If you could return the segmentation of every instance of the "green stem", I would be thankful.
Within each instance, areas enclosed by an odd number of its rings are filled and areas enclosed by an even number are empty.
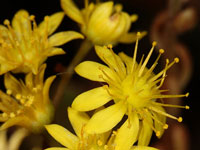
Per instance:
[[[53,101],[54,106],[56,107],[58,106],[61,99],[64,93],[65,88],[66,86],[69,82],[73,75],[74,71],[74,67],[79,64],[88,53],[91,48],[92,48],[93,44],[89,41],[86,38],[81,45],[77,53],[69,65],[65,70],[64,72],[67,72],[61,76],[61,79],[59,83],[54,96]]]

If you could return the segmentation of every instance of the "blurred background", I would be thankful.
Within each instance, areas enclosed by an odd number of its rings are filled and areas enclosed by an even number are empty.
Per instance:
[[[151,144],[158,147],[162,150],[185,150],[195,150],[199,149],[200,135],[200,131],[198,127],[200,127],[200,108],[199,110],[200,102],[199,89],[200,79],[200,27],[199,23],[200,15],[200,0],[120,0],[116,0],[113,2],[123,4],[123,10],[131,14],[135,13],[139,15],[139,20],[132,24],[130,31],[141,31],[146,30],[149,34],[139,42],[139,52],[138,56],[140,59],[142,54],[147,54],[151,47],[152,40],[156,40],[158,44],[157,48],[162,48],[166,50],[160,61],[160,65],[156,71],[158,71],[162,68],[166,58],[171,60],[175,57],[180,57],[180,63],[174,66],[172,70],[169,71],[164,88],[170,89],[170,94],[177,94],[189,92],[190,94],[188,98],[172,100],[170,103],[174,103],[190,106],[190,110],[176,110],[172,109],[168,110],[173,114],[183,116],[183,123],[177,125],[177,123],[169,120],[171,126],[167,131],[162,139],[158,140],[155,136],[152,140]],[[0,24],[2,24],[5,19],[11,20],[16,12],[21,9],[25,9],[29,11],[29,13],[36,16],[36,22],[40,23],[46,15],[50,15],[58,11],[62,11],[59,0],[35,0],[31,1],[19,0],[16,1],[10,0],[1,1],[0,8]],[[99,86],[99,83],[92,82],[82,78],[75,74],[66,88],[65,94],[60,103],[56,112],[54,122],[63,126],[72,131],[72,129],[67,117],[67,107],[70,106],[74,98],[79,94],[94,87]],[[47,77],[58,74],[57,78],[51,89],[51,96],[52,96],[61,76],[60,72],[65,73],[64,69],[70,62],[77,51],[81,43],[81,40],[74,40],[61,47],[66,51],[66,55],[49,57],[46,62],[47,64],[47,69],[45,75]],[[25,149],[29,150],[33,144],[36,150],[40,147],[46,148],[52,145],[59,145],[46,133],[43,135],[31,135],[26,138],[21,146],[21,150]],[[66,16],[57,31],[63,31],[72,30],[79,31],[78,25]],[[129,55],[132,55],[134,48],[134,44],[118,44],[114,49],[115,52],[123,51]],[[83,60],[91,60],[100,61],[93,49]],[[74,0],[78,6],[83,7],[83,0]],[[168,147],[175,144],[174,148]],[[1,83],[4,77],[0,77]],[[156,50],[153,55],[157,56]],[[47,143],[51,140],[51,144]],[[183,145],[183,149],[179,145]]]

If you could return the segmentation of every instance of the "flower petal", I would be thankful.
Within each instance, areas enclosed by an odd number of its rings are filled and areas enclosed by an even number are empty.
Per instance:
[[[7,140],[7,135],[6,137],[7,131],[0,131],[0,150],[6,150],[8,145]]]
[[[111,79],[115,81],[119,81],[120,80],[116,74],[116,73],[111,70],[111,69],[106,66],[95,62],[89,61],[85,61],[81,63],[77,66],[75,68],[76,73],[83,77],[88,79],[90,80],[104,82],[106,81],[104,79],[108,80]]]
[[[151,147],[145,146],[132,146],[134,147],[129,150],[159,150],[159,149]]]
[[[83,35],[77,32],[73,31],[66,31],[64,32],[60,32],[52,35],[49,39],[49,44],[52,46],[59,46],[64,44],[72,40],[77,39],[83,39],[84,37]]]
[[[136,41],[137,37],[137,33],[133,32],[129,33],[127,33],[121,36],[121,39],[120,37],[119,42],[129,44],[130,43],[134,43],[132,42]],[[140,36],[139,39],[141,39],[148,33],[146,31],[142,31]]]
[[[84,24],[84,20],[81,12],[77,7],[72,0],[61,0],[61,6],[62,8],[66,14],[68,16],[73,20],[78,23],[83,24]]]
[[[46,150],[71,150],[67,148],[57,147],[54,147],[45,149]]]
[[[105,47],[99,46],[95,46],[95,50],[97,54],[103,62],[104,61],[110,68],[114,68],[113,69],[121,74],[124,74],[125,76],[126,70],[126,69],[123,62],[120,57],[106,47],[104,46]]]
[[[55,13],[52,15],[48,17],[49,18],[45,20],[39,24],[38,28],[41,35],[45,35],[44,34],[46,31],[47,29],[48,35],[51,35],[58,27],[62,21],[64,16],[64,13],[62,12],[58,12],[56,13]]]
[[[49,96],[49,89],[52,83],[56,77],[55,75],[50,77],[45,81],[45,83],[43,89],[43,100],[44,104],[48,103],[49,99],[50,99]]]
[[[116,145],[115,150],[122,150],[120,149],[126,150],[130,150],[130,149],[133,145],[136,142],[139,130],[139,119],[137,114],[136,113],[132,114],[134,115],[128,116],[129,117],[126,121],[120,128],[117,132],[116,139],[115,137],[115,142],[114,142]]]
[[[94,89],[93,89],[83,93],[77,96],[73,102],[72,105],[73,108],[79,111],[89,111],[97,108],[105,104],[113,98],[108,94],[108,93],[105,87],[99,87]]]
[[[147,114],[145,115],[150,117],[146,117],[142,122],[140,134],[138,140],[138,145],[141,146],[148,146],[150,142],[152,136],[153,130],[152,131],[151,126],[153,126],[153,121],[149,115]],[[148,120],[148,121],[146,120],[147,118]],[[149,113],[148,111],[147,113]]]
[[[73,134],[63,127],[55,124],[50,124],[52,125],[46,125],[45,127],[50,135],[57,141],[64,146],[68,148],[73,150],[77,148],[78,141],[79,139],[74,135]]]
[[[50,49],[49,48],[48,56],[52,56],[65,54],[65,51],[61,48],[54,47]]]
[[[85,128],[86,132],[88,132],[90,134],[96,134],[106,132],[110,130],[116,125],[118,124],[123,117],[126,111],[126,108],[123,101],[121,101],[119,102],[102,110],[94,114],[90,120],[89,121]]]
[[[81,132],[83,128],[88,122],[90,118],[89,117],[86,113],[80,112],[79,112],[76,110],[72,108],[68,107],[68,115],[70,122],[71,123],[73,128],[78,136],[79,137],[81,137]]]

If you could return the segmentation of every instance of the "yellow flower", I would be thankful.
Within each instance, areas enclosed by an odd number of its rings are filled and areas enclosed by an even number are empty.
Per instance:
[[[97,46],[95,47],[97,55],[109,66],[90,61],[86,61],[79,64],[74,70],[81,76],[94,81],[104,82],[108,83],[101,87],[96,88],[83,93],[76,97],[72,104],[73,108],[79,111],[89,111],[102,106],[112,100],[114,100],[114,104],[94,114],[88,123],[85,128],[88,133],[100,133],[108,131],[120,122],[124,115],[128,115],[128,121],[134,115],[140,123],[140,134],[138,138],[138,145],[148,145],[153,129],[158,137],[160,137],[168,126],[166,123],[166,117],[178,120],[179,122],[183,121],[181,117],[178,118],[167,113],[165,111],[162,107],[176,107],[189,109],[189,106],[177,106],[163,103],[164,98],[179,97],[183,97],[188,96],[188,93],[184,95],[166,95],[162,93],[167,90],[160,90],[166,76],[166,72],[173,64],[179,62],[178,58],[175,58],[173,62],[169,64],[169,60],[166,60],[166,67],[156,75],[152,72],[156,66],[161,55],[164,51],[162,48],[158,57],[149,69],[146,66],[157,42],[153,42],[152,48],[144,61],[143,60],[143,56],[139,64],[137,64],[136,59],[138,44],[138,40],[137,38],[133,59],[122,52],[117,55],[113,52],[111,46],[105,47]],[[131,126],[131,122],[129,121]]]
[[[9,139],[8,141],[7,135],[7,131],[0,131],[0,150],[18,150],[19,147],[22,142],[23,139],[28,135],[28,131],[26,129],[22,128],[21,128],[19,129],[18,129],[13,133],[12,134],[9,138]]]
[[[0,122],[5,122],[0,128],[0,130],[3,130],[9,127],[16,125],[22,126],[26,128],[27,128],[33,132],[39,132],[43,129],[45,124],[49,124],[51,121],[53,117],[54,111],[53,105],[51,103],[49,96],[49,89],[51,84],[55,78],[55,76],[49,77],[43,84],[43,77],[46,66],[45,64],[41,66],[37,75],[33,75],[32,73],[27,74],[25,78],[25,84],[22,80],[18,80],[10,74],[9,73],[5,74],[4,82],[7,90],[6,93],[5,93],[0,90],[0,111],[2,111],[2,113],[0,113]]]
[[[111,44],[115,44],[119,42],[124,43],[131,43],[135,41],[136,39],[136,33],[133,32],[129,33],[128,32],[131,26],[131,23],[136,21],[138,17],[137,15],[133,14],[134,15],[130,15],[127,13],[122,11],[122,5],[118,4],[114,5],[112,1],[99,3],[95,4],[93,3],[89,3],[88,5],[88,0],[85,0],[85,6],[86,7],[81,10],[79,10],[72,0],[61,0],[61,6],[66,14],[68,16],[73,20],[79,24],[82,32],[93,44],[102,45]],[[139,38],[142,38],[145,34],[146,36],[146,32],[142,32],[142,36]]]
[[[79,112],[71,108],[68,108],[68,116],[71,123],[76,134],[76,135],[73,134],[63,127],[56,124],[47,125],[45,126],[48,132],[61,144],[68,148],[64,148],[56,147],[48,148],[45,150],[99,150],[157,150],[157,149],[150,147],[141,147],[136,146],[132,147],[133,143],[137,142],[136,141],[138,130],[133,127],[133,126],[129,128],[127,123],[125,123],[123,127],[116,132],[115,130],[112,134],[111,132],[107,132],[102,134],[88,134],[84,132],[84,128],[86,124],[87,124],[89,120],[89,116],[85,113],[81,112]],[[133,133],[126,137],[127,133],[127,132]],[[137,125],[139,126],[139,121]]]
[[[64,16],[64,12],[58,12],[50,16],[46,16],[43,22],[42,21],[38,27],[36,23],[33,15],[30,16],[26,10],[19,10],[15,15],[12,21],[12,25],[8,20],[3,21],[6,26],[0,25],[0,74],[2,74],[12,70],[14,72],[24,72],[26,73],[31,71],[36,75],[40,66],[48,57],[61,54],[65,54],[63,49],[57,47],[71,40],[79,38],[83,38],[83,36],[77,32],[71,31],[60,32],[53,35],[52,34],[57,28],[61,22]]]

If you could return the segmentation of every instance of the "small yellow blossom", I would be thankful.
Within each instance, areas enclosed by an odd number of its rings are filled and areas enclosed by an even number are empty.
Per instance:
[[[9,137],[9,141],[7,137],[7,132],[6,130],[2,131],[0,131],[0,150],[18,150],[18,149],[24,138],[28,135],[28,131],[26,129],[22,128],[18,129],[12,133],[13,134]]]
[[[153,131],[154,131],[159,138],[168,127],[166,123],[166,117],[178,120],[179,122],[183,121],[181,117],[176,117],[166,113],[163,107],[176,107],[189,109],[189,106],[177,106],[163,103],[164,98],[181,97],[187,97],[189,93],[182,95],[166,95],[162,93],[167,90],[160,90],[166,76],[166,72],[174,63],[178,63],[179,59],[175,58],[171,64],[167,58],[165,68],[157,74],[154,74],[153,71],[157,64],[160,57],[164,50],[161,48],[158,57],[149,69],[146,66],[157,43],[153,41],[153,46],[145,60],[142,58],[139,64],[136,62],[136,58],[138,46],[138,40],[137,38],[133,59],[122,52],[117,55],[113,52],[111,45],[105,47],[97,46],[95,47],[97,55],[109,66],[90,61],[86,61],[79,64],[75,69],[76,72],[83,77],[95,81],[104,82],[108,83],[101,87],[96,88],[83,93],[76,97],[72,104],[73,108],[79,111],[89,111],[102,106],[108,102],[114,99],[114,104],[94,114],[88,123],[85,128],[88,133],[102,133],[110,130],[120,122],[124,115],[128,115],[129,124],[131,125],[131,117],[134,115],[140,123],[139,129],[141,134],[138,137],[138,145],[148,145]]]
[[[87,124],[89,120],[89,116],[85,113],[81,112],[79,112],[71,108],[68,108],[68,116],[70,121],[77,136],[76,136],[63,127],[56,124],[47,125],[45,126],[48,132],[61,144],[67,148],[54,147],[45,149],[46,150],[61,150],[59,149],[66,150],[158,150],[156,149],[151,147],[137,146],[132,147],[132,145],[136,142],[138,130],[134,130],[133,126],[129,128],[127,123],[120,129],[116,132],[115,130],[112,134],[110,131],[102,134],[87,134],[84,130],[85,125]],[[129,136],[126,136],[128,131],[132,133],[127,135]]]
[[[93,44],[102,45],[111,44],[115,44],[119,42],[124,43],[131,43],[135,41],[136,39],[136,33],[132,32],[128,33],[129,30],[131,26],[131,23],[136,21],[138,17],[137,15],[133,14],[134,15],[130,15],[127,13],[122,11],[122,5],[118,4],[114,5],[112,1],[99,3],[93,4],[95,3],[88,3],[88,0],[85,0],[85,6],[86,7],[81,10],[79,10],[72,0],[61,0],[61,5],[66,15],[79,24],[82,32]],[[142,38],[145,34],[146,36],[146,32],[142,32],[142,36],[139,38]]]
[[[4,22],[5,26],[0,24],[0,74],[3,74],[9,71],[18,72],[24,72],[26,73],[31,71],[36,75],[40,66],[48,57],[61,54],[65,54],[63,49],[57,47],[71,40],[79,38],[83,38],[83,36],[77,32],[71,31],[60,32],[53,35],[52,34],[57,28],[61,22],[64,16],[64,12],[58,12],[50,16],[46,16],[43,22],[42,22],[37,26],[34,16],[29,14],[26,10],[19,10],[15,15],[13,19],[11,25],[7,18]]]
[[[0,90],[0,111],[2,111],[2,113],[0,113],[0,122],[5,122],[0,128],[0,130],[3,130],[7,128],[15,125],[22,126],[26,128],[27,128],[33,132],[39,132],[43,129],[45,124],[49,124],[51,121],[53,117],[54,111],[53,105],[51,103],[49,96],[49,89],[51,84],[55,78],[55,76],[49,77],[43,84],[43,79],[44,73],[46,66],[44,63],[40,68],[38,73],[39,74],[35,75],[31,73],[27,74],[25,78],[25,83],[21,80],[18,81],[18,80],[9,73],[5,74],[4,83],[7,90],[6,94],[4,92]]]

